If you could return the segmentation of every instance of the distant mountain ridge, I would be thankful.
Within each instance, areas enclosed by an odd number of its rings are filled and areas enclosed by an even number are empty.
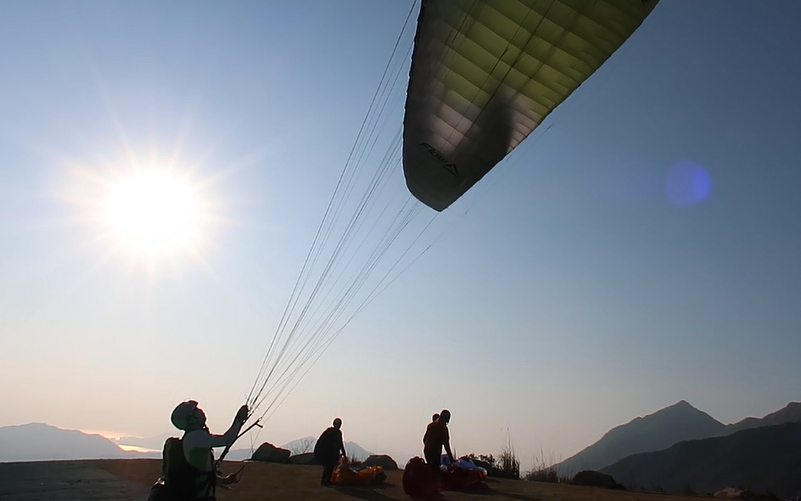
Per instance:
[[[312,452],[317,439],[311,436],[307,436],[299,439],[293,440],[282,445],[279,447],[284,449],[289,450],[292,455],[303,454],[303,453]],[[354,442],[346,441],[344,445],[349,457],[363,460],[373,454],[366,450]],[[249,449],[233,449],[226,457],[231,460],[245,460],[251,458],[253,451]]]
[[[76,430],[68,430],[42,423],[30,423],[23,425],[15,425],[0,427],[0,462],[40,461],[84,459],[151,458],[161,458],[161,450],[165,439],[170,436],[180,436],[180,432],[144,438],[134,437],[126,437],[116,440],[111,440],[96,434],[89,434]],[[282,447],[296,453],[312,451],[317,438],[310,436],[287,443]],[[349,457],[364,460],[372,454],[354,442],[346,442],[345,446]],[[249,449],[233,449],[226,457],[231,460],[242,460],[250,458],[253,451]],[[117,444],[138,446],[155,450],[156,452],[137,452],[124,450]]]
[[[598,441],[571,457],[554,466],[562,475],[571,476],[579,470],[599,470],[633,454],[665,449],[680,441],[704,438],[724,434],[727,426],[705,413],[695,408],[686,401],[682,400],[677,403],[643,417],[638,417],[627,423],[613,428]]]
[[[285,444],[281,447],[290,451],[293,455],[308,452],[313,452],[317,439],[312,436],[306,437],[294,440]],[[346,452],[350,458],[355,458],[359,460],[363,460],[370,456],[372,453],[366,450],[354,442],[347,441],[344,443]]]
[[[680,442],[665,450],[632,455],[601,470],[622,484],[639,488],[664,490],[673,493],[683,493],[691,490],[699,494],[712,493],[727,487],[739,487],[762,493],[772,493],[783,499],[801,495],[801,422],[789,422],[782,424],[754,427],[723,436]],[[790,414],[784,414],[786,420]]]
[[[95,434],[87,434],[77,430],[66,430],[42,423],[28,423],[30,424],[0,427],[0,462],[32,461],[43,460],[90,459],[127,458],[152,457],[136,452],[128,452],[123,450],[110,440]]]
[[[761,418],[749,417],[733,424],[727,425],[725,433],[730,434],[743,430],[764,426],[768,426],[788,423],[801,422],[801,402],[790,402],[787,406],[777,411],[768,414]]]

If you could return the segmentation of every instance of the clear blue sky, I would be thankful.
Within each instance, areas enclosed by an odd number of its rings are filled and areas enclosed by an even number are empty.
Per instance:
[[[354,320],[269,420],[257,439],[279,444],[322,431],[334,416],[343,417],[345,437],[372,451],[393,453],[402,461],[419,452],[421,434],[432,412],[451,408],[453,444],[459,453],[498,453],[508,434],[525,464],[541,451],[562,460],[598,439],[607,429],[683,399],[724,422],[759,416],[801,399],[801,231],[801,94],[801,60],[793,53],[801,44],[801,4],[794,1],[662,1],[634,36],[517,150],[441,218],[433,247]],[[139,436],[170,432],[169,411],[184,398],[200,399],[214,430],[223,431],[250,387],[411,3],[362,1],[178,2],[7,2],[0,23],[0,372],[0,426],[38,421],[63,427]],[[148,262],[115,241],[101,208],[105,186],[138,166],[168,167],[192,182],[204,209],[201,236],[188,253],[175,250]],[[402,119],[402,102],[392,101],[391,116]]]

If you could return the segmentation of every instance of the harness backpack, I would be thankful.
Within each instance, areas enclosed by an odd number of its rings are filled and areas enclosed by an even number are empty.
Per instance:
[[[170,437],[165,442],[163,449],[163,463],[162,470],[163,476],[153,487],[150,494],[149,501],[196,501],[204,499],[213,500],[216,483],[216,474],[212,472],[203,472],[191,465],[185,458],[182,440],[175,437]]]

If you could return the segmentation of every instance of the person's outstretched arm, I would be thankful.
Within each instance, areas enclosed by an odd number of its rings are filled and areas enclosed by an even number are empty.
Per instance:
[[[247,419],[249,410],[247,405],[243,405],[237,413],[230,428],[223,435],[210,435],[212,444],[211,447],[220,447],[229,446],[233,444]]]

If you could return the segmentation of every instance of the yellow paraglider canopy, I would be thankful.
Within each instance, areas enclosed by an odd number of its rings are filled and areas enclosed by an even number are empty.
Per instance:
[[[418,20],[404,119],[403,165],[408,189],[421,201],[437,211],[444,210],[478,181],[536,128],[549,113],[562,102],[608,58],[635,31],[659,0],[423,0]]]

